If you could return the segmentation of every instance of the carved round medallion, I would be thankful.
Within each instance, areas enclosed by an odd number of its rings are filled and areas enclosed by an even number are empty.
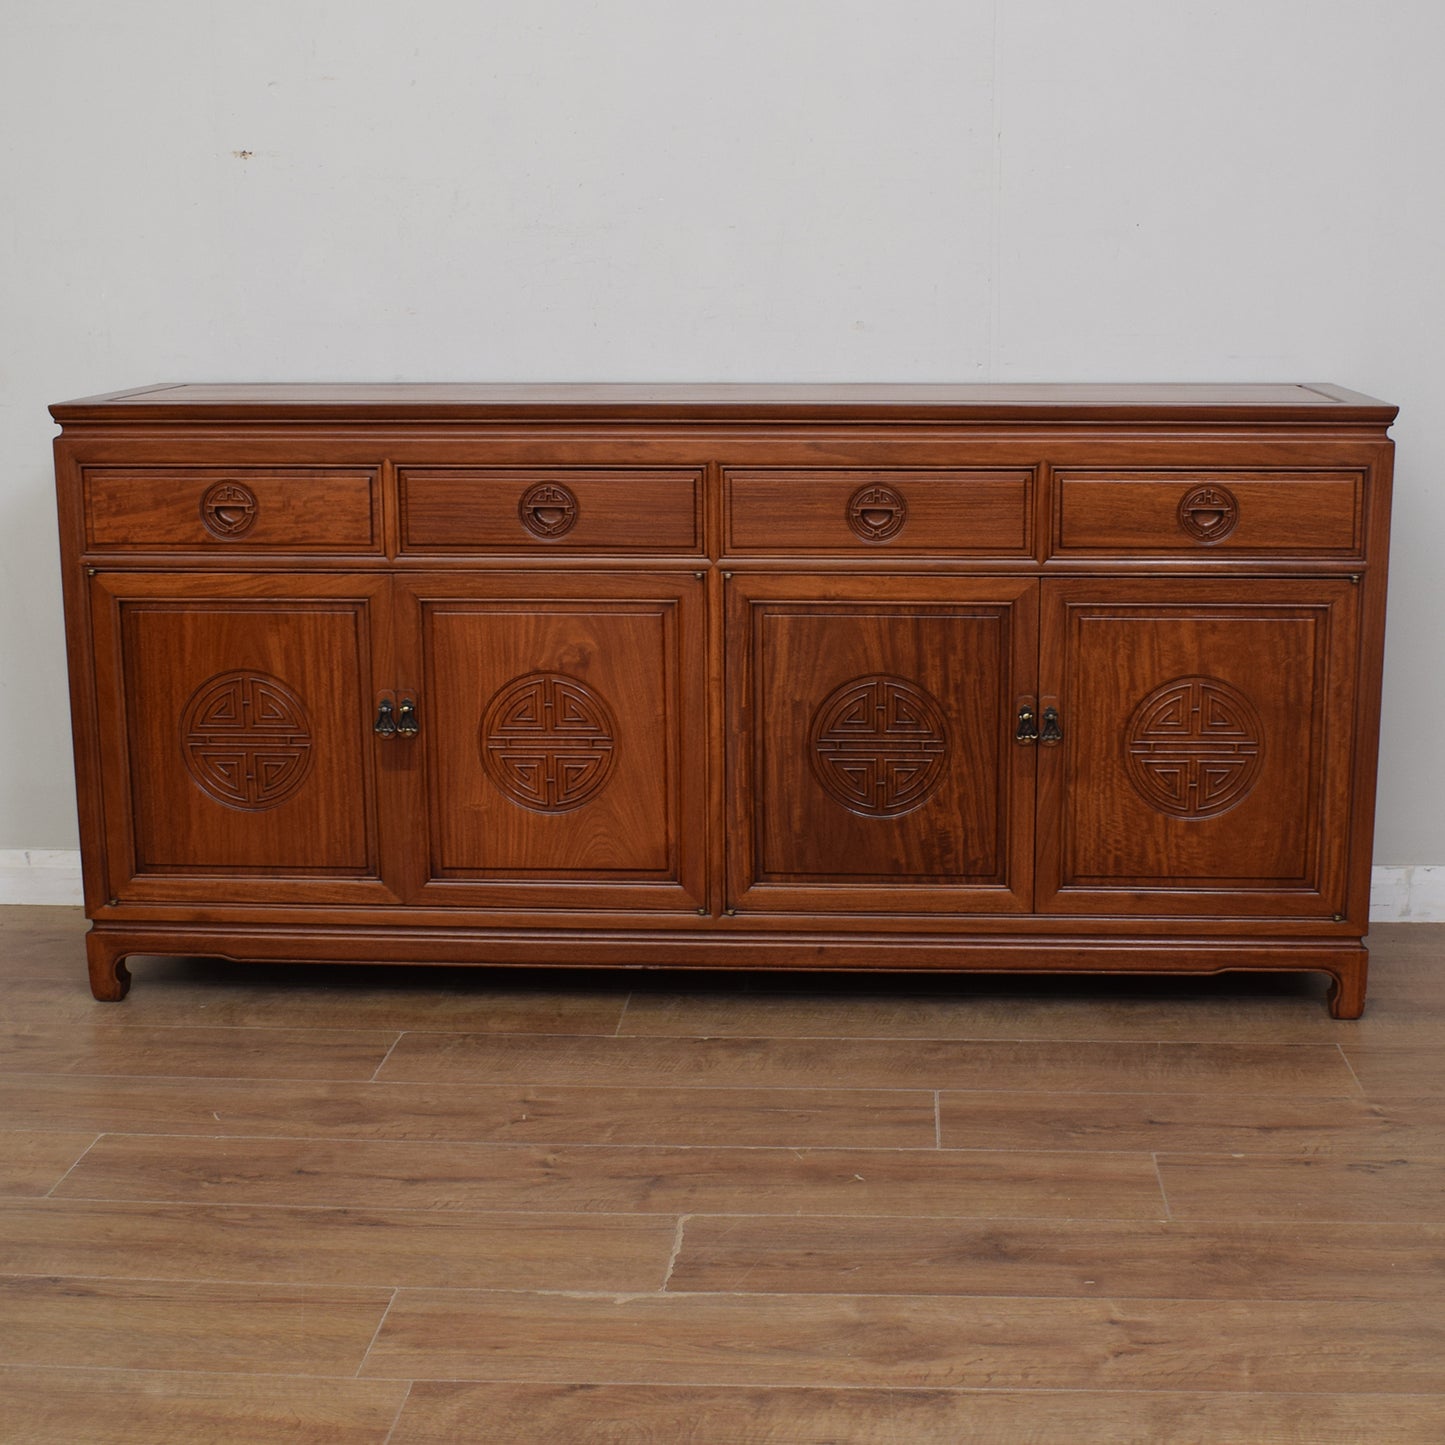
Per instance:
[[[1228,536],[1234,529],[1239,519],[1239,506],[1233,494],[1223,486],[1211,484],[1193,488],[1181,500],[1177,513],[1179,524],[1186,533],[1203,542],[1217,542]]]
[[[243,484],[228,480],[212,485],[203,495],[200,505],[200,513],[203,524],[213,535],[223,539],[237,538],[247,532],[255,522],[258,510],[258,502],[253,492]]]
[[[1135,709],[1126,732],[1126,755],[1131,781],[1143,798],[1158,810],[1177,817],[1200,819],[1221,814],[1243,799],[1257,780],[1264,752],[1263,731],[1256,708],[1240,690],[1217,678],[1198,676],[1177,679],[1150,692]]]
[[[306,779],[312,764],[312,734],[306,711],[297,695],[277,678],[257,672],[232,672],[209,679],[189,700],[181,720],[181,746],[187,769],[201,791],[227,806],[256,811],[275,807],[294,794]]]
[[[856,678],[834,691],[815,712],[811,727],[811,760],[816,776],[828,795],[850,811],[869,816],[895,816],[922,806],[942,779],[948,744],[942,711],[935,699],[915,685],[897,677],[879,675]]]
[[[870,485],[858,489],[849,500],[847,511],[848,524],[855,533],[866,541],[887,541],[900,532],[907,519],[907,505],[902,493],[887,485]]]
[[[536,673],[512,681],[494,697],[484,713],[480,733],[482,759],[488,775],[504,794],[523,807],[540,812],[563,812],[578,808],[595,796],[606,784],[614,764],[616,730],[609,708],[598,694],[577,679],[554,673]]]
[[[519,517],[524,527],[535,536],[546,539],[559,537],[571,530],[579,517],[579,507],[575,494],[566,486],[552,481],[533,485],[523,494],[519,504]]]

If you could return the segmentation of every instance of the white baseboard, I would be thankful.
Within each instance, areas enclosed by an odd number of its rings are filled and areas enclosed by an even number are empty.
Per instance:
[[[59,905],[80,905],[83,901],[79,850],[26,849],[22,850],[0,850],[0,904]]]
[[[47,848],[19,850],[0,850],[0,904],[79,905],[83,902],[79,851]],[[1370,916],[1372,921],[1445,921],[1445,866],[1410,865],[1373,868]]]
[[[1376,867],[1372,870],[1370,918],[1374,921],[1406,921],[1429,922],[1445,921],[1445,866],[1410,865],[1397,867]]]

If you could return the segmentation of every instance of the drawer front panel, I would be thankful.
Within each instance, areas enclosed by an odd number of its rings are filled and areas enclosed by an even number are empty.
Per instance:
[[[1032,471],[814,470],[730,470],[726,475],[726,546],[731,553],[778,554],[846,554],[1028,556],[1031,550]]]
[[[1355,472],[1302,472],[1266,474],[1231,472],[1138,473],[1061,471],[1058,475],[1058,531],[1055,551],[1062,553],[1238,554],[1255,552],[1357,556],[1363,553],[1363,474]]]
[[[565,469],[403,469],[400,473],[403,551],[433,554],[478,551],[538,554],[553,549],[570,552],[698,553],[702,548],[700,471]]]
[[[380,549],[375,473],[368,470],[309,469],[127,468],[90,468],[84,473],[87,544],[91,550],[170,551],[371,553]]]

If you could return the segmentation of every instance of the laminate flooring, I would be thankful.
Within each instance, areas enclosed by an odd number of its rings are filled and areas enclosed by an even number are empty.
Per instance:
[[[0,908],[0,1441],[39,1445],[454,1445],[843,1445],[1038,1445],[1371,1445],[1445,1441],[1445,925],[1378,926],[1366,1018],[1330,1021],[1315,977],[1082,980],[250,967],[208,960],[137,960],[128,1001],[101,1005],[88,996],[78,909]]]

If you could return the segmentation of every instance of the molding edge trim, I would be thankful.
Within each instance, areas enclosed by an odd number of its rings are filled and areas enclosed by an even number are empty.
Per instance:
[[[83,901],[79,850],[59,849],[0,850],[0,905],[80,906]],[[1372,868],[1370,921],[1445,922],[1445,865],[1408,865]]]

